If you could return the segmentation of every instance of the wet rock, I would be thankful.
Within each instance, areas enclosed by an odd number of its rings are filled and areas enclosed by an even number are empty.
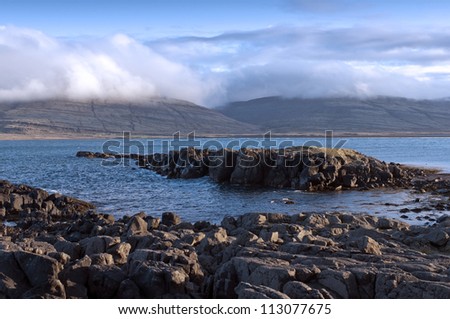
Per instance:
[[[181,168],[180,172],[179,177],[185,179],[194,179],[199,178],[205,176],[206,170],[207,172],[206,167],[205,167],[200,163],[202,162],[198,162],[194,164],[189,164],[188,166]]]
[[[209,155],[209,177],[215,181],[220,183],[225,182],[230,180],[236,163],[237,157],[237,153],[230,150],[223,150],[223,149],[216,152],[211,152]]]
[[[76,157],[94,158],[95,158],[95,154],[93,152],[83,151],[79,151],[76,153]]]
[[[302,168],[301,158],[300,154],[293,154],[288,151],[283,154],[279,154],[269,153],[270,161],[269,161],[271,165],[266,172],[264,179],[264,185],[277,188],[292,187],[296,187],[297,181],[299,173]]]
[[[230,183],[236,184],[251,185],[255,185],[262,184],[264,180],[264,172],[263,159],[264,155],[261,153],[253,150],[247,149],[242,149],[237,156],[236,165],[230,177]]]
[[[358,179],[357,179],[356,175],[350,174],[343,176],[343,184],[342,186],[349,188],[353,188],[357,187],[357,183]]]

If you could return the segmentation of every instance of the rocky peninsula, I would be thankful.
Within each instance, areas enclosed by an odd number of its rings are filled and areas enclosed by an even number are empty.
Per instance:
[[[226,218],[217,226],[204,221],[184,222],[174,212],[168,212],[159,217],[143,213],[119,219],[97,212],[93,205],[73,198],[57,194],[50,194],[41,189],[0,181],[0,297],[5,298],[450,298],[450,216],[443,215],[431,226],[412,226],[396,220],[361,214],[331,213],[300,213],[292,215],[269,213],[256,213]],[[442,190],[448,183],[423,182],[424,191],[433,189],[448,197]],[[397,167],[387,164],[387,169]]]
[[[175,151],[145,155],[136,154],[98,153],[86,151],[79,151],[75,156],[89,158],[100,158],[106,161],[104,165],[121,165],[124,159],[135,160],[137,165],[142,168],[151,170],[168,178],[192,179],[208,176],[213,180],[220,183],[226,182],[232,184],[298,189],[306,191],[333,191],[345,189],[370,189],[384,187],[410,187],[414,177],[423,176],[426,172],[422,169],[404,166],[397,163],[387,163],[350,149],[334,149],[314,147],[291,147],[277,150],[271,149],[253,149],[243,148],[238,150],[224,149],[213,151],[206,149],[196,149],[191,147]]]

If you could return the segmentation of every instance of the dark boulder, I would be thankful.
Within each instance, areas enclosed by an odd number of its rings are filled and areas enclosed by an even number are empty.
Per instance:
[[[208,156],[209,166],[209,177],[216,182],[222,183],[230,181],[233,172],[236,165],[237,160],[238,152],[227,149],[223,149],[213,152],[209,152],[209,158]]]
[[[261,185],[264,180],[264,153],[252,150],[241,149],[237,157],[235,169],[234,170],[230,177],[230,182],[234,184],[251,185]]]

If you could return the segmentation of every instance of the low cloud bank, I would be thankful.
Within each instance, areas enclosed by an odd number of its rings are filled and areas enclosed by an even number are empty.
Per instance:
[[[439,98],[449,96],[450,74],[450,32],[386,30],[370,28],[322,29],[318,28],[276,27],[248,32],[227,33],[214,37],[188,37],[159,39],[143,42],[123,34],[103,38],[63,39],[53,38],[39,31],[11,26],[0,26],[0,101],[9,101],[54,98],[84,99],[89,98],[138,100],[158,96],[163,96],[187,100],[207,106],[217,105],[236,100],[242,100],[275,95],[290,97],[355,96],[391,95],[415,98]]]

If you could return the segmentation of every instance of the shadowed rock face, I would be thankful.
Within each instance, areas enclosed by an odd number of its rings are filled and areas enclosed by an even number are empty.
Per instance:
[[[185,101],[170,99],[156,98],[144,102],[90,101],[47,100],[43,101],[0,103],[0,133],[10,133],[43,136],[62,135],[77,136],[104,135],[121,134],[125,131],[140,135],[171,135],[178,131],[185,134],[194,131],[199,134],[234,134],[255,133],[259,131],[251,124],[245,124],[229,118],[218,112]]]
[[[179,151],[173,151],[168,154],[138,155],[134,154],[117,155],[81,151],[77,153],[77,157],[96,158],[114,158],[129,157],[137,160],[139,167],[148,169],[170,178],[182,178],[187,179],[208,176],[217,182],[228,182],[232,184],[266,186],[278,188],[289,188],[310,191],[317,191],[351,189],[355,188],[364,189],[384,187],[404,187],[409,186],[412,178],[424,174],[420,169],[409,168],[393,163],[389,164],[349,149],[330,149],[311,147],[295,147],[282,150],[243,149],[238,151],[226,149],[212,152],[190,148]]]
[[[362,134],[367,133],[386,135],[393,134],[405,135],[430,134],[441,134],[448,137],[450,118],[450,100],[414,100],[402,98],[388,97],[369,98],[365,99],[349,98],[286,99],[278,97],[267,97],[246,101],[232,103],[218,110],[228,117],[258,126],[266,131],[271,130],[275,133],[321,133],[325,130],[332,130],[336,133]]]
[[[0,297],[9,298],[329,298],[450,298],[450,216],[443,216],[432,227],[412,226],[395,220],[365,215],[354,215],[342,213],[303,213],[291,215],[268,213],[257,213],[225,218],[219,226],[207,222],[185,223],[175,213],[166,213],[159,219],[142,213],[116,221],[112,216],[87,212],[80,205],[79,212],[57,218],[32,219],[13,228],[0,224]],[[49,215],[36,206],[23,206],[12,209],[4,200],[1,205],[8,208],[3,218],[7,219],[19,209],[20,216]],[[42,190],[1,182],[0,194],[24,196],[24,192],[40,193]],[[76,199],[66,198],[65,202],[70,206]]]

